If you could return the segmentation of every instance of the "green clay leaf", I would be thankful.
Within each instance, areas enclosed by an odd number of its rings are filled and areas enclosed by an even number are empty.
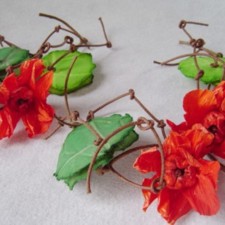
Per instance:
[[[67,93],[70,93],[83,87],[91,83],[92,83],[93,77],[93,71],[96,66],[93,62],[92,59],[92,55],[88,53],[83,53],[76,51],[72,52],[67,55],[57,63],[54,67],[55,68],[54,73],[53,81],[52,85],[50,89],[50,93],[59,95],[63,95],[64,93],[65,85],[65,81],[70,67],[75,57],[77,57],[77,59],[72,69],[69,77],[68,84]],[[58,59],[68,52],[65,50],[57,50],[51,52],[43,57],[43,60],[46,67],[50,66],[51,65]]]
[[[83,168],[85,169],[79,171],[79,172],[73,174],[73,176],[66,178],[64,178],[64,182],[68,185],[69,189],[72,190],[76,183],[82,180],[85,180],[87,176],[87,173],[88,167]],[[106,154],[101,157],[98,158],[95,163],[94,168],[95,169],[99,168],[106,165],[112,160],[113,156],[114,155],[108,154]],[[58,177],[57,179],[59,180]],[[113,152],[112,150],[111,152]]]
[[[55,175],[58,180],[64,180],[67,185],[68,185],[71,190],[77,182],[81,180],[86,179],[87,171],[93,156],[96,151],[98,147],[94,145],[95,137],[86,126],[82,125],[73,129],[69,134],[66,139],[64,143],[58,159],[57,169],[54,175]],[[134,132],[134,127],[130,127],[123,130],[111,138],[103,147],[97,157],[94,167],[94,169],[107,165],[113,157],[114,152],[119,150],[123,150],[125,149],[138,139],[138,135]],[[116,114],[109,117],[102,117],[96,118],[88,123],[99,133],[102,138],[104,138],[120,127],[132,121],[132,117],[127,114],[123,116]]]
[[[6,75],[5,69],[9,66],[11,66],[16,65],[24,61],[29,58],[29,51],[24,49],[21,49],[17,47],[5,47],[0,49],[0,79],[4,79],[5,73]]]
[[[200,80],[207,84],[214,84],[214,85],[218,84],[221,80],[223,72],[223,68],[221,63],[219,61],[218,66],[219,67],[213,67],[210,65],[214,63],[214,61],[212,58],[208,57],[202,57],[198,56],[197,59],[200,69],[204,71],[204,75],[200,78]],[[192,56],[181,61],[178,68],[185,76],[191,78],[195,78],[198,72],[198,71],[195,65],[194,59]],[[220,58],[224,60],[225,60],[225,58]]]

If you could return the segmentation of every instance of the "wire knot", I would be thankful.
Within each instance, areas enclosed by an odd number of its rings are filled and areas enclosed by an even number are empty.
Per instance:
[[[59,32],[61,28],[61,26],[59,25],[55,27],[55,32]]]
[[[216,56],[220,58],[223,58],[223,54],[220,52],[218,52]]]
[[[73,52],[77,50],[76,44],[75,46],[72,42],[70,45],[70,51]]]
[[[46,42],[41,48],[41,52],[43,53],[47,53],[49,50],[51,46],[52,45],[48,42]]]
[[[190,45],[195,48],[199,48],[198,49],[203,47],[205,45],[205,41],[203,39],[199,38],[200,39],[195,40],[197,39],[191,39],[190,41]]]
[[[133,89],[129,89],[129,93],[130,97],[131,100],[135,98],[135,91]]]
[[[6,73],[9,74],[13,73],[13,67],[12,66],[8,66],[6,69]]]
[[[89,121],[93,119],[94,117],[94,112],[90,110],[88,113],[87,117],[87,121]]]
[[[99,146],[101,143],[103,139],[99,137],[98,139],[94,141],[94,144],[97,146]]]
[[[181,20],[179,24],[179,28],[182,29],[184,29],[186,26],[187,22],[185,20]]]
[[[195,80],[199,80],[204,74],[204,71],[203,70],[199,70],[198,74],[196,75]]]
[[[205,41],[201,38],[200,38],[196,40],[195,47],[197,48],[201,48],[205,45]]]
[[[0,35],[0,43],[4,42],[5,38],[4,36]]]
[[[71,118],[73,121],[77,121],[77,120],[79,117],[79,112],[78,111],[74,111],[72,112],[71,113]]]
[[[139,119],[138,117],[137,124],[137,125],[139,129],[144,131],[147,130],[152,129],[154,126],[154,122],[153,120],[149,120],[144,117],[140,117]]]
[[[160,182],[159,184],[160,180],[159,178],[157,178],[153,179],[153,180],[150,187],[151,187],[153,193],[157,194],[166,186],[166,182],[164,180],[161,185]]]
[[[108,48],[111,48],[112,46],[112,44],[109,40],[106,44],[107,49]]]
[[[62,117],[58,117],[57,119],[58,123],[61,127],[64,126],[63,119]]]
[[[164,128],[166,126],[166,122],[165,124],[164,120],[159,120],[158,123],[157,127],[162,128]]]
[[[65,43],[70,44],[72,44],[74,40],[73,39],[73,38],[69,36],[65,36],[64,41],[65,39]]]

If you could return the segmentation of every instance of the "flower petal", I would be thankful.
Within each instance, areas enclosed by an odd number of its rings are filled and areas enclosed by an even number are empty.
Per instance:
[[[214,112],[210,112],[204,119],[204,124],[203,124],[207,129],[210,132],[214,135],[214,144],[218,144],[222,142],[224,140],[225,134],[225,114],[220,112],[212,111]]]
[[[44,67],[43,63],[41,59],[30,59],[32,60],[28,60],[23,63],[20,68],[20,74],[18,77],[18,82],[20,86],[23,86],[29,84],[29,87],[33,89],[34,91],[35,87],[36,81],[41,75],[44,69]]]
[[[189,125],[192,125],[196,123],[202,123],[205,116],[211,111],[217,108],[217,102],[215,96],[213,92],[209,90],[195,90],[190,92],[184,97],[183,106],[186,113],[184,116],[186,120]]]
[[[145,199],[143,207],[143,209],[145,212],[150,205],[157,197],[158,195],[151,192],[152,191],[146,190],[142,190],[143,195]],[[155,175],[153,178],[149,179],[144,179],[143,183],[141,184],[144,186],[149,186],[149,188],[152,182],[152,179],[153,181],[156,177]]]
[[[187,131],[183,134],[186,138],[187,143],[189,141],[191,145],[191,147],[189,150],[189,151],[195,158],[199,158],[202,157],[210,152],[211,149],[209,147],[212,142],[213,142],[214,137],[215,136],[206,130],[208,129],[204,128],[201,124],[195,124],[191,129]]]
[[[203,156],[209,153],[211,149],[210,149],[209,145],[213,142],[214,138],[214,135],[210,133],[207,129],[200,124],[196,124],[192,126],[192,128],[187,130],[180,133],[174,132],[175,131],[170,132],[163,145],[164,147],[164,151],[166,156],[171,154],[175,154],[179,153],[181,148],[184,149],[190,153],[195,157],[198,158]]]
[[[167,188],[165,188],[160,192],[159,199],[158,212],[166,219],[168,223],[173,224],[175,223],[177,219],[186,214],[191,210],[191,207],[187,200],[183,197],[182,192],[177,190],[171,190]]]
[[[7,88],[4,86],[6,85],[0,84],[0,104],[1,104],[5,105],[6,104],[9,97],[9,92]],[[1,109],[1,105],[0,106]]]
[[[50,71],[45,74],[39,79],[38,80],[36,84],[36,88],[35,93],[36,97],[42,100],[45,100],[48,94],[48,91],[52,83],[53,77],[53,73],[54,72]]]
[[[2,83],[3,86],[4,84],[5,88],[7,88],[9,92],[13,91],[18,88],[18,85],[17,78],[14,73],[12,73],[6,77],[5,78]]]
[[[185,136],[185,135],[177,133],[177,132],[172,131],[167,137],[163,145],[163,149],[164,149],[165,156],[169,155],[174,154],[180,153],[180,149],[182,148],[186,149],[190,149],[191,146],[189,141]]]
[[[16,126],[16,125],[20,118],[18,114],[10,111],[7,107],[2,108],[4,109],[0,109],[0,139],[4,138],[5,137],[10,137],[12,134]]]
[[[54,112],[53,108],[45,103],[41,102],[36,102],[36,103],[32,109],[26,114],[22,116],[22,119],[28,133],[29,137],[31,137],[37,134],[40,134],[46,132],[50,125],[54,116]]]
[[[209,161],[201,159],[202,160],[199,160],[202,166],[201,165],[200,171],[201,169],[201,174],[205,175],[206,176],[210,179],[212,183],[214,188],[217,189],[218,174],[219,174],[220,169],[220,165],[218,161]]]
[[[210,175],[206,175],[201,173],[198,178],[199,180],[197,184],[187,189],[183,190],[184,197],[187,199],[193,209],[203,215],[213,215],[217,213],[220,207],[220,204],[218,198],[216,194],[215,185],[217,181],[216,179],[215,181],[215,176],[217,179],[218,173],[218,162],[212,162],[216,165],[210,164],[210,166],[209,167],[213,165],[213,168],[209,168],[208,172],[212,174]],[[215,171],[213,171],[214,169],[215,167]]]
[[[188,129],[188,126],[186,122],[183,122],[177,125],[171,121],[170,120],[166,120],[167,124],[169,125],[172,130],[179,133],[184,131]]]
[[[139,171],[143,173],[154,172],[160,173],[161,165],[161,161],[160,154],[156,147],[154,147],[142,152],[141,155],[138,157],[134,163],[133,167]]]
[[[224,102],[225,94],[225,81],[221,81],[213,90],[213,92],[217,101],[219,107],[221,107],[221,110],[224,111],[225,111],[225,100]]]

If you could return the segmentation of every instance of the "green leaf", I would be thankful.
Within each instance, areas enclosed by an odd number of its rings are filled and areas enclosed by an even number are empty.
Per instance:
[[[66,178],[64,178],[64,182],[67,184],[70,189],[71,190],[72,190],[76,183],[82,180],[85,180],[87,176],[87,173],[88,167],[83,168],[85,169],[79,171],[79,172],[73,174],[73,176]],[[101,157],[98,157],[98,158],[95,163],[94,168],[95,169],[102,167],[106,165],[110,162],[113,157],[113,154],[106,154]],[[111,151],[112,153],[114,152],[112,151]]]
[[[54,67],[55,68],[52,86],[51,85],[50,92],[50,93],[59,95],[63,95],[64,93],[66,76],[67,76],[69,69],[74,58],[77,57],[77,59],[71,71],[70,76],[68,82],[68,88],[67,93],[70,93],[87,85],[91,83],[92,83],[93,77],[93,71],[96,66],[93,62],[92,59],[92,55],[88,53],[83,53],[76,51],[72,52],[67,55],[57,63]],[[67,51],[65,50],[57,50],[51,52],[43,57],[43,60],[46,67],[50,66],[51,65],[58,59],[64,55]]]
[[[6,74],[5,70],[8,66],[12,66],[20,63],[24,61],[29,58],[29,51],[24,49],[21,49],[17,47],[5,47],[0,49],[0,79],[4,79],[5,74]]]
[[[197,58],[200,69],[204,71],[204,75],[203,76],[200,80],[207,84],[214,84],[214,85],[218,84],[221,80],[223,72],[223,68],[221,63],[219,61],[219,66],[217,67],[212,67],[211,64],[215,62],[214,61],[212,58],[208,57],[199,57],[201,56],[197,57]],[[178,68],[186,77],[195,78],[198,72],[198,71],[195,65],[194,59],[192,56],[181,61]],[[221,58],[224,60],[225,60],[225,58]]]
[[[96,151],[98,147],[94,143],[95,137],[86,126],[82,125],[73,129],[69,134],[66,139],[64,143],[58,159],[57,169],[54,175],[55,175],[58,180],[64,180],[68,185],[71,190],[77,182],[86,178],[87,174],[87,171],[93,156]],[[134,132],[134,127],[130,127],[123,130],[113,137],[104,145],[97,158],[94,167],[94,169],[107,165],[113,157],[114,152],[119,150],[123,150],[125,149],[138,139],[138,135]],[[132,117],[127,114],[123,116],[116,114],[109,117],[102,117],[96,118],[88,123],[99,133],[102,138],[104,138],[120,127],[132,121]]]

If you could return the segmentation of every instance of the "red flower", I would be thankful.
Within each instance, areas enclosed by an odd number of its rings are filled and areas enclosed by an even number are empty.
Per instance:
[[[218,106],[220,110],[220,111],[225,112],[225,81],[220,82],[214,89],[213,92],[217,101]]]
[[[225,82],[223,81],[213,90],[195,90],[188,93],[184,98],[183,105],[185,112],[185,121],[178,125],[175,125],[172,121],[167,121],[170,126],[172,130],[176,131],[180,133],[186,130],[191,128],[195,123],[200,123],[210,132],[214,135],[214,141],[211,147],[211,152],[225,159],[225,148],[220,147],[225,145],[225,86]]]
[[[9,74],[0,85],[0,102],[1,106],[0,111],[0,139],[6,137],[10,137],[12,134],[19,120],[22,119],[29,137],[38,134],[45,132],[49,127],[52,121],[54,115],[54,111],[52,107],[46,104],[46,99],[48,94],[48,90],[50,87],[52,82],[53,74],[52,72],[47,72],[43,75],[44,65],[40,59],[33,59],[24,62],[20,68],[20,75],[18,76],[14,73]]]
[[[143,190],[145,201],[143,208],[145,211],[151,203],[157,198],[159,199],[158,209],[159,213],[166,219],[168,223],[173,224],[178,219],[193,209],[203,215],[211,215],[216,214],[219,209],[219,202],[216,194],[218,174],[220,167],[218,162],[207,161],[199,158],[206,151],[205,149],[213,140],[213,135],[199,126],[187,131],[181,135],[172,131],[165,141],[163,148],[165,156],[165,171],[164,178],[166,185],[158,194],[153,193],[147,190]],[[143,173],[155,172],[155,175],[149,179],[144,179],[143,185],[148,186],[156,179],[160,177],[161,173],[161,163],[159,151],[155,147],[143,152],[135,161],[134,166],[137,170]]]

